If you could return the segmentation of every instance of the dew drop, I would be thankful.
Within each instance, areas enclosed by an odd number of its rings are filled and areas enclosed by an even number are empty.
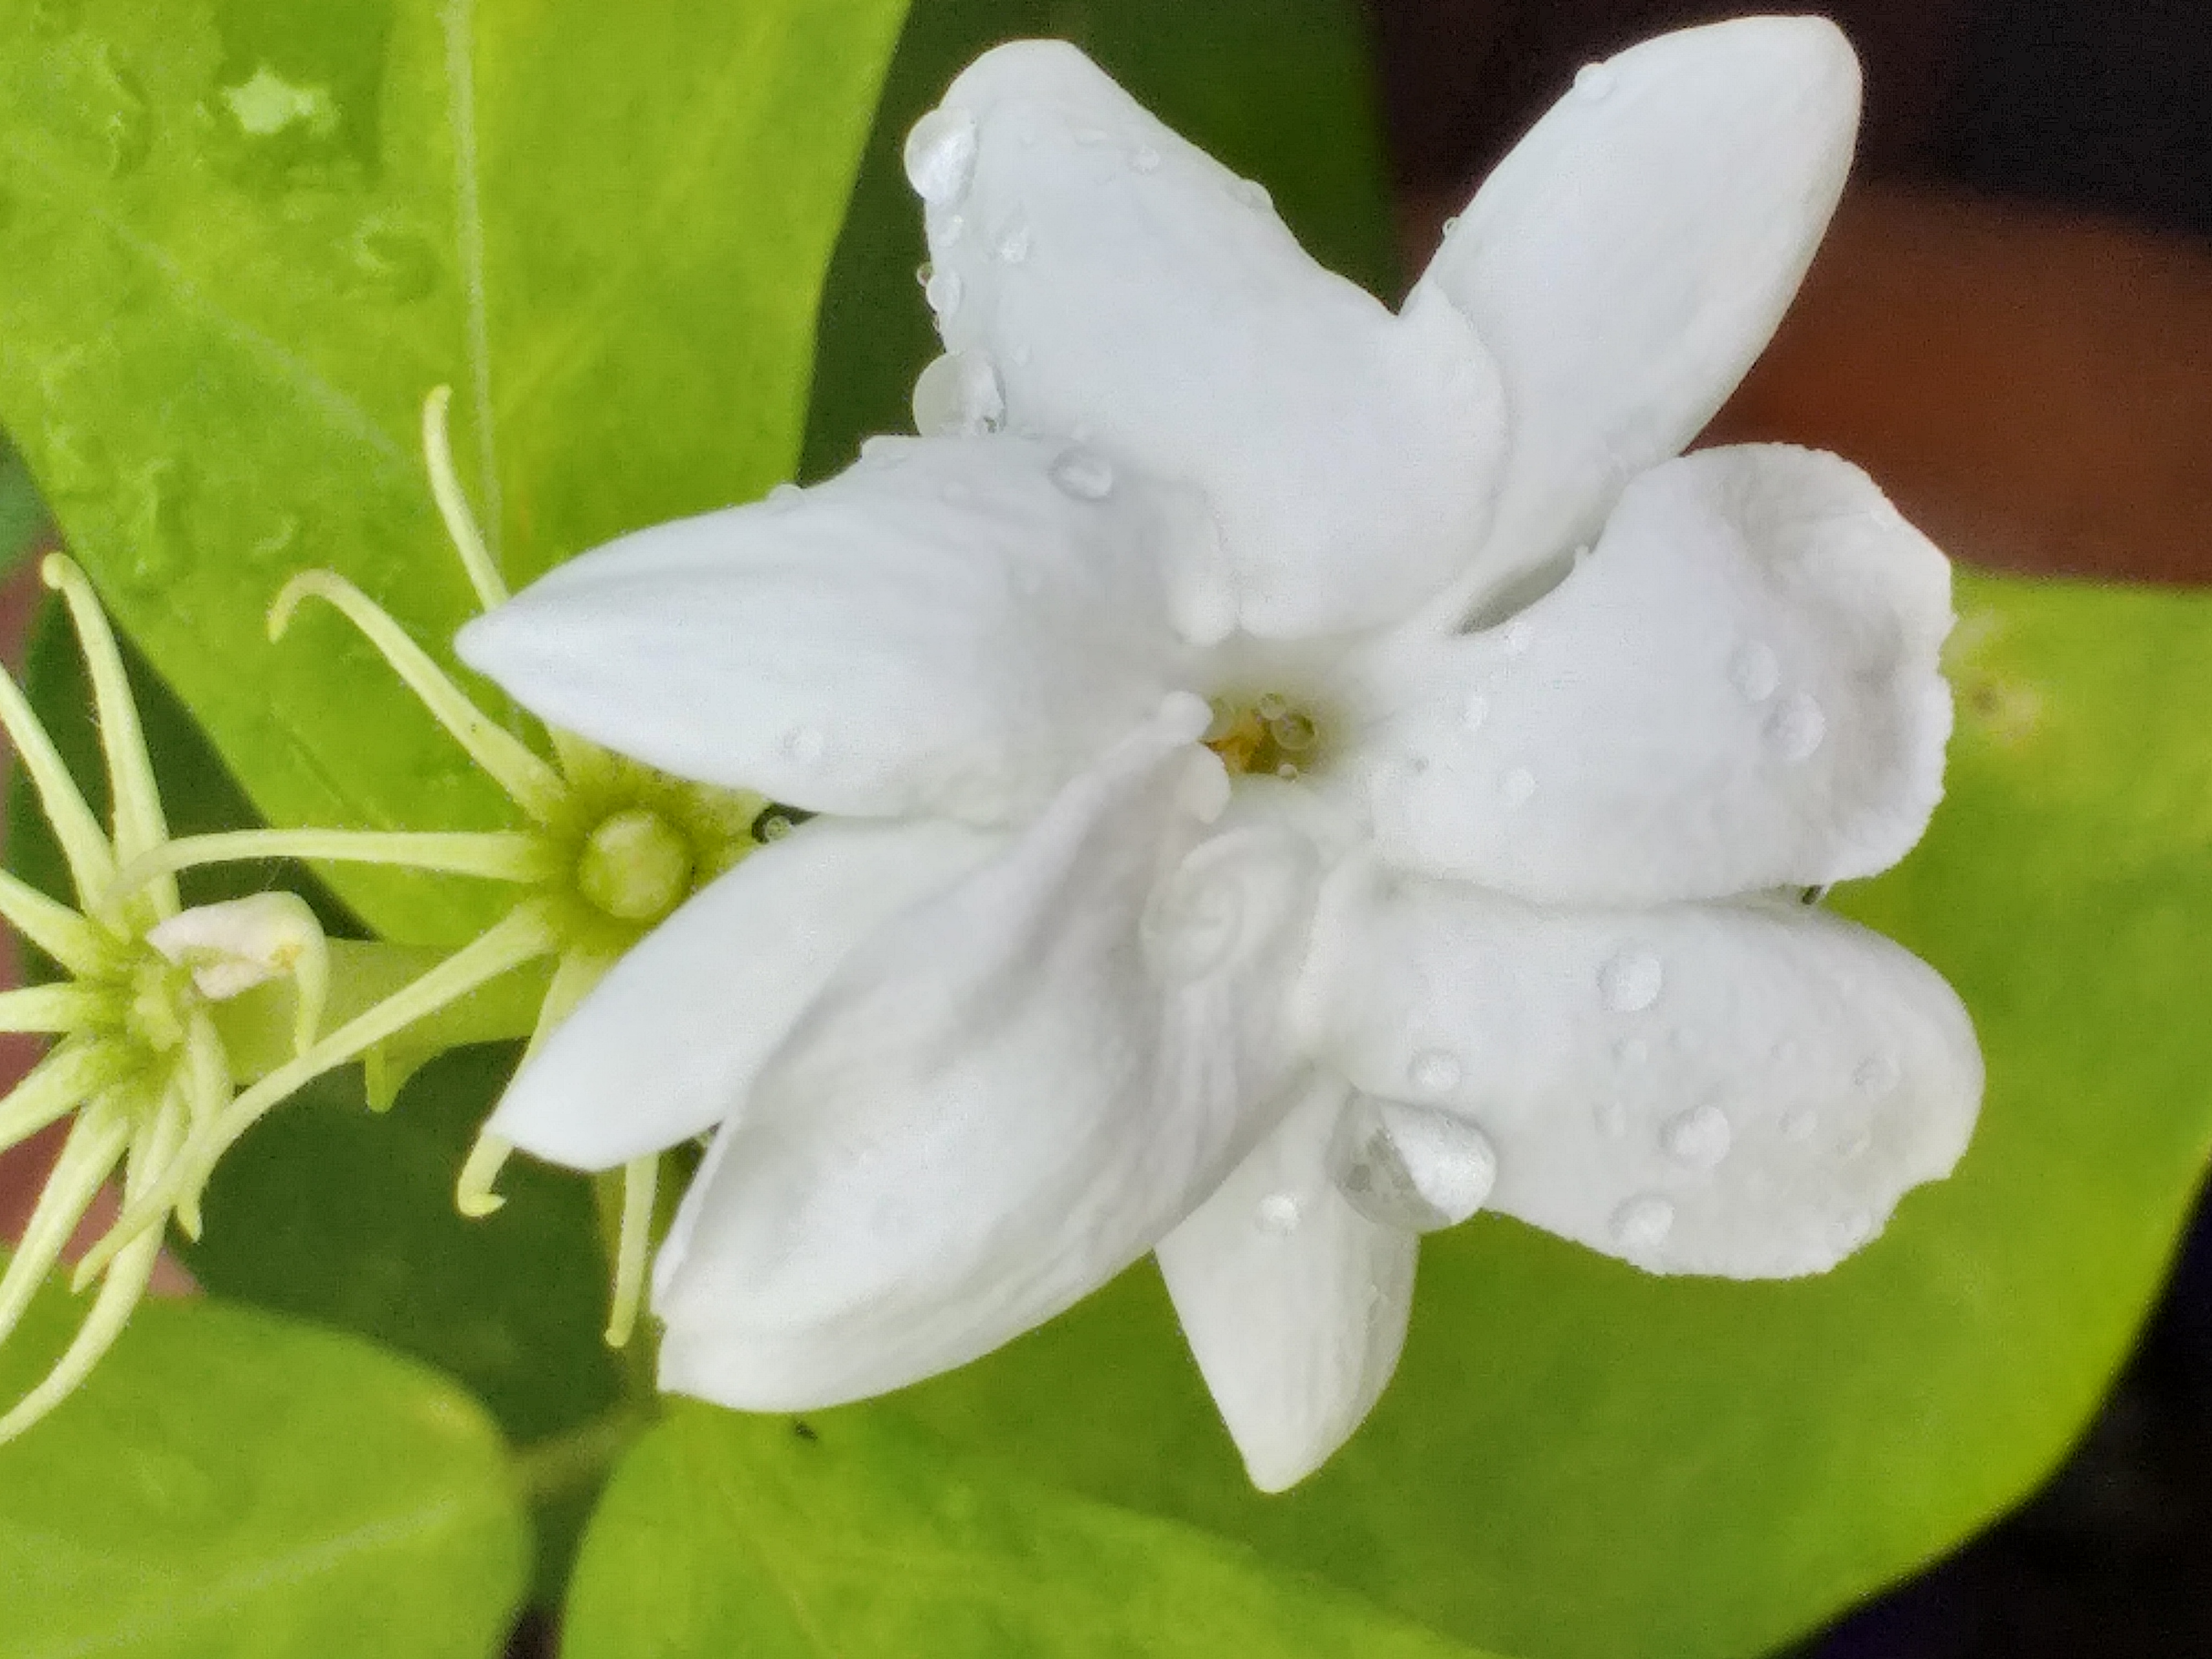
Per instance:
[[[1839,1218],[1832,1224],[1831,1232],[1836,1247],[1845,1252],[1855,1250],[1868,1242],[1874,1235],[1875,1230],[1874,1216],[1865,1210],[1855,1210]]]
[[[940,107],[924,115],[910,131],[902,155],[908,180],[918,197],[932,206],[947,206],[964,196],[972,179],[977,153],[977,131],[974,115],[963,109]]]
[[[1517,807],[1527,803],[1536,792],[1536,781],[1532,772],[1525,768],[1516,768],[1504,775],[1500,785],[1500,795],[1508,807]]]
[[[1626,1103],[1616,1098],[1607,1098],[1600,1102],[1595,1109],[1595,1116],[1599,1130],[1609,1139],[1620,1139],[1627,1135],[1630,1126],[1630,1112]]]
[[[1116,478],[1110,461],[1096,452],[1078,447],[1064,450],[1049,466],[1049,476],[1055,485],[1066,495],[1085,501],[1101,501],[1111,493]]]
[[[1011,362],[1015,368],[1025,368],[1032,360],[1032,349],[1026,343],[1015,344],[1009,355]]]
[[[1617,1012],[1636,1012],[1650,1007],[1659,997],[1663,980],[1663,968],[1657,956],[1644,949],[1628,949],[1617,953],[1600,969],[1597,976],[1599,991],[1607,1007]]]
[[[1299,770],[1295,763],[1285,761],[1276,767],[1274,775],[1284,781],[1293,781],[1298,777]]]
[[[1304,712],[1296,709],[1288,709],[1267,721],[1268,734],[1279,748],[1291,753],[1299,753],[1311,747],[1317,738],[1318,730],[1313,719]]]
[[[1441,228],[1441,236],[1448,238],[1456,230],[1461,222],[1461,216],[1455,215],[1447,217],[1443,222]]]
[[[957,272],[951,270],[939,270],[932,273],[923,284],[926,301],[941,320],[948,319],[957,310],[964,292],[964,283]]]
[[[945,354],[927,367],[917,380],[913,396],[913,413],[917,431],[927,436],[972,435],[998,430],[1005,417],[1004,394],[994,367],[986,354],[972,349]]]
[[[1704,1104],[1669,1119],[1661,1132],[1661,1145],[1667,1154],[1676,1161],[1692,1168],[1705,1170],[1715,1168],[1725,1159],[1732,1144],[1733,1131],[1727,1115],[1715,1105]]]
[[[1141,173],[1152,173],[1162,166],[1163,157],[1160,151],[1149,144],[1139,145],[1132,154],[1129,162],[1133,169]]]
[[[1088,148],[1092,148],[1106,143],[1109,136],[1103,129],[1095,126],[1085,126],[1076,130],[1073,135],[1075,143]]]
[[[1261,1231],[1273,1236],[1286,1236],[1297,1231],[1302,1218],[1302,1206],[1297,1196],[1288,1193],[1274,1193],[1262,1199],[1255,1209],[1255,1222]]]
[[[1185,868],[1156,894],[1139,921],[1139,938],[1148,963],[1163,979],[1187,982],[1211,973],[1232,955],[1243,933],[1245,908],[1242,890],[1214,870]]]
[[[810,763],[819,759],[824,750],[824,735],[817,728],[807,726],[793,727],[782,738],[782,747],[787,757],[803,763]]]
[[[766,500],[771,508],[779,512],[787,511],[797,505],[804,497],[805,491],[793,482],[784,482],[775,485],[769,491]]]
[[[1468,696],[1462,708],[1462,726],[1467,732],[1472,733],[1479,731],[1486,722],[1490,711],[1490,702],[1486,696],[1480,692],[1474,692]]]
[[[1254,704],[1255,711],[1262,720],[1273,720],[1286,713],[1290,706],[1287,698],[1279,693],[1268,692],[1259,696]]]
[[[1780,672],[1778,659],[1773,650],[1763,642],[1753,641],[1741,646],[1732,658],[1729,670],[1730,681],[1737,692],[1749,702],[1761,702],[1772,696],[1778,685]]]
[[[1617,1244],[1632,1250],[1651,1250],[1665,1242],[1676,1219],[1674,1204],[1662,1195],[1646,1194],[1630,1198],[1614,1211],[1610,1221],[1610,1231]]]
[[[1525,617],[1517,617],[1506,623],[1500,635],[1500,642],[1507,654],[1517,657],[1526,653],[1533,641],[1534,623]]]
[[[1028,258],[1031,245],[1030,234],[1025,223],[1016,222],[1003,233],[997,245],[997,256],[1003,264],[1009,265],[1020,265]]]
[[[1455,1088],[1461,1080],[1462,1070],[1460,1061],[1450,1053],[1439,1049],[1424,1050],[1414,1057],[1409,1067],[1408,1075],[1415,1087],[1431,1093],[1441,1093]]]
[[[1599,63],[1592,63],[1582,66],[1574,77],[1573,87],[1576,93],[1590,100],[1601,100],[1610,94],[1615,86],[1615,74],[1608,65]]]
[[[1801,1105],[1790,1109],[1781,1119],[1779,1127],[1784,1138],[1794,1142],[1803,1142],[1811,1139],[1818,1125],[1818,1115],[1812,1107]]]
[[[1427,1232],[1462,1223],[1479,1210],[1495,1184],[1498,1164],[1494,1147],[1480,1128],[1451,1113],[1430,1107],[1354,1094],[1338,1121],[1327,1156],[1332,1180],[1350,1205],[1371,1221],[1409,1231]]]
[[[1893,1057],[1883,1054],[1868,1058],[1855,1069],[1853,1081],[1863,1093],[1876,1098],[1886,1097],[1896,1089],[1901,1079],[1901,1069]]]
[[[1266,187],[1255,179],[1239,179],[1231,187],[1231,194],[1239,204],[1251,210],[1263,211],[1272,208],[1272,198]]]
[[[1808,693],[1796,693],[1784,702],[1768,725],[1769,734],[1778,753],[1787,762],[1798,764],[1810,758],[1821,746],[1826,732],[1826,716],[1816,700]]]

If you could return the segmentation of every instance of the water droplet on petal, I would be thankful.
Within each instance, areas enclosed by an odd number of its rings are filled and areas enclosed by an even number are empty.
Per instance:
[[[797,726],[785,732],[782,740],[782,747],[787,757],[802,763],[810,763],[820,758],[825,747],[823,735],[819,729],[810,726]]]
[[[1454,1114],[1438,1109],[1354,1094],[1339,1121],[1328,1149],[1328,1168],[1337,1188],[1355,1210],[1377,1224],[1418,1233],[1457,1224],[1477,1212],[1496,1183],[1497,1152],[1480,1128]]]
[[[1255,1223],[1263,1232],[1276,1236],[1286,1236],[1297,1231],[1302,1218],[1302,1206],[1297,1195],[1287,1193],[1276,1193],[1266,1196],[1255,1208]]]
[[[933,271],[923,284],[926,301],[941,321],[950,318],[957,309],[964,292],[964,284],[958,272],[950,270]]]
[[[1607,1007],[1617,1012],[1636,1012],[1650,1007],[1658,998],[1663,981],[1662,964],[1657,956],[1643,949],[1628,949],[1617,953],[1600,969],[1597,976],[1600,993]]]
[[[963,109],[940,107],[924,115],[909,132],[903,150],[903,167],[911,187],[925,203],[933,206],[950,205],[965,194],[972,179],[977,153],[977,131],[974,115]]]
[[[1663,1196],[1646,1194],[1630,1198],[1615,1210],[1610,1220],[1610,1232],[1618,1245],[1633,1251],[1650,1251],[1665,1242],[1676,1219],[1674,1204]]]
[[[767,501],[770,507],[779,512],[787,511],[794,507],[804,498],[805,490],[794,483],[784,482],[775,485],[768,492]]]
[[[1050,465],[1049,475],[1054,483],[1066,495],[1088,502],[1103,500],[1112,491],[1116,478],[1111,463],[1101,454],[1079,447],[1063,451]]]
[[[1438,1048],[1421,1052],[1413,1058],[1407,1074],[1415,1087],[1431,1093],[1441,1093],[1455,1088],[1461,1080],[1462,1070],[1460,1061],[1450,1053]]]
[[[1098,146],[1106,143],[1109,136],[1103,129],[1095,126],[1085,126],[1075,130],[1073,135],[1075,143],[1087,148]]]
[[[913,397],[913,411],[917,431],[927,436],[973,435],[998,429],[1005,416],[1004,394],[994,367],[986,354],[972,349],[949,353],[933,361],[918,377]]]
[[[1030,347],[1025,343],[1015,344],[1009,355],[1011,362],[1016,368],[1025,368],[1031,362],[1033,354]]]
[[[1318,736],[1318,730],[1313,719],[1304,712],[1296,709],[1287,709],[1267,721],[1268,734],[1279,748],[1292,753],[1303,752],[1315,743]]]
[[[1536,792],[1536,781],[1532,772],[1525,768],[1516,768],[1508,772],[1501,781],[1500,792],[1503,799],[1508,807],[1517,807],[1526,804]]]
[[[1448,238],[1456,230],[1461,222],[1461,216],[1455,215],[1447,217],[1443,222],[1441,228],[1441,236]]]
[[[1856,1210],[1838,1218],[1831,1226],[1832,1238],[1836,1247],[1845,1252],[1853,1251],[1863,1245],[1874,1236],[1875,1231],[1875,1218],[1865,1210]]]
[[[1005,230],[997,245],[997,256],[1003,264],[1009,265],[1020,265],[1028,258],[1031,245],[1030,234],[1025,223],[1017,221]]]
[[[1802,1142],[1809,1139],[1818,1127],[1818,1115],[1812,1107],[1801,1105],[1790,1109],[1781,1119],[1779,1127],[1784,1137],[1790,1141]]]
[[[1240,179],[1231,186],[1232,196],[1240,204],[1255,210],[1267,210],[1272,207],[1272,198],[1266,187],[1255,179]]]
[[[1885,1097],[1895,1090],[1901,1079],[1901,1069],[1893,1057],[1883,1054],[1868,1058],[1856,1068],[1853,1081],[1862,1092],[1876,1098]]]
[[[1615,84],[1615,73],[1608,65],[1600,63],[1591,63],[1583,66],[1574,77],[1573,88],[1577,94],[1592,101],[1603,100],[1612,91]]]
[[[1616,1098],[1608,1097],[1600,1102],[1595,1109],[1595,1115],[1598,1128],[1609,1139],[1619,1139],[1626,1137],[1630,1126],[1630,1112],[1626,1103]]]
[[[1810,758],[1820,747],[1826,732],[1826,717],[1819,702],[1809,694],[1796,693],[1789,697],[1776,712],[1768,726],[1769,734],[1778,753],[1787,762],[1798,764]]]
[[[1148,173],[1157,171],[1163,163],[1162,155],[1157,149],[1148,144],[1139,145],[1132,154],[1130,160],[1132,167],[1139,173]]]
[[[1462,708],[1462,722],[1463,729],[1470,733],[1479,731],[1486,722],[1490,711],[1490,702],[1486,696],[1479,691],[1469,695]]]
[[[1240,942],[1246,918],[1243,889],[1216,869],[1186,869],[1157,891],[1139,921],[1139,939],[1152,969],[1170,981],[1188,981],[1208,975],[1229,958]]]
[[[1729,670],[1731,684],[1741,696],[1751,702],[1765,702],[1778,688],[1780,672],[1778,659],[1773,650],[1763,642],[1754,641],[1743,645],[1733,656]]]
[[[1669,1157],[1689,1167],[1703,1170],[1714,1169],[1725,1159],[1732,1144],[1733,1131],[1727,1115],[1715,1105],[1704,1104],[1669,1119],[1661,1132],[1661,1146]]]
[[[1534,629],[1534,623],[1525,617],[1516,617],[1505,624],[1500,636],[1501,646],[1509,655],[1518,656],[1525,653],[1532,642]]]

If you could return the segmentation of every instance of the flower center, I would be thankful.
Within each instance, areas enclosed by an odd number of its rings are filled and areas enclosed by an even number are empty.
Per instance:
[[[184,1044],[190,1012],[197,1001],[190,970],[149,951],[127,971],[122,989],[124,1032],[155,1060],[173,1053]]]
[[[1204,744],[1220,757],[1231,775],[1270,775],[1291,780],[1316,769],[1326,757],[1324,730],[1312,709],[1273,690],[1248,697],[1236,695],[1218,696],[1211,701],[1214,717],[1203,738]]]
[[[585,838],[577,860],[575,878],[579,891],[594,907],[616,920],[631,922],[653,921],[674,908],[688,892],[693,872],[693,853],[688,839],[660,813],[645,806],[633,806],[613,813],[601,820]]]

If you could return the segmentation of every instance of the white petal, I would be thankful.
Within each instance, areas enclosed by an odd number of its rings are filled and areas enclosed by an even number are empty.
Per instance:
[[[717,1141],[714,1174],[691,1196],[679,1247],[657,1280],[664,1386],[734,1406],[774,1410],[823,1405],[886,1390],[972,1358],[1059,1311],[1151,1248],[1264,1130],[1288,1064],[1278,1027],[1282,993],[1301,953],[1314,883],[1310,856],[1299,837],[1240,829],[1206,844],[1161,884],[1200,830],[1192,802],[1218,811],[1219,763],[1192,744],[1207,711],[1189,699],[1067,787],[1008,853],[943,896],[920,906],[850,957],[763,1073],[744,1113]]]
[[[758,791],[811,811],[865,815],[944,814],[991,824],[1027,813],[1180,684],[1184,650],[1166,620],[1157,566],[1163,504],[1134,483],[1094,499],[1054,481],[1065,446],[991,440],[872,441],[870,458],[817,489],[640,532],[566,564],[459,635],[457,651],[546,720],[679,775]]]
[[[1316,1056],[1371,1093],[1444,1108],[1473,1121],[1498,1151],[1497,1179],[1486,1206],[1656,1272],[1778,1278],[1824,1270],[1877,1233],[1905,1190],[1948,1174],[1971,1135],[1983,1079],[1969,1018],[1948,986],[1926,965],[1880,936],[1825,914],[1784,904],[1680,905],[1644,912],[1540,909],[1461,884],[1392,878],[1370,866],[1346,867],[1325,894],[1310,981],[1300,990]]]
[[[1395,1370],[1406,1333],[1418,1246],[1414,1234],[1369,1221],[1347,1203],[1329,1177],[1327,1150],[1349,1091],[1340,1079],[1313,1079],[1280,1127],[1252,1152],[1216,1192],[1158,1247],[1158,1260],[1191,1348],[1257,1488],[1282,1491],[1318,1468],[1361,1424]]]
[[[1382,684],[1369,694],[1389,713],[1369,725],[1363,751],[1380,846],[1394,862],[1550,902],[1628,903],[1711,897],[1783,885],[1820,885],[1887,869],[1917,842],[1939,797],[1952,708],[1938,654],[1951,623],[1948,564],[1857,469],[1832,455],[1777,447],[1706,450],[1653,469],[1631,485],[1594,551],[1557,588],[1504,625],[1480,634],[1401,637],[1367,662]]]
[[[1309,636],[1396,618],[1463,569],[1486,522],[1503,423],[1496,373],[1465,319],[1445,306],[1403,319],[1308,258],[1256,185],[1243,182],[1158,122],[1069,45],[1027,40],[994,49],[963,74],[917,133],[923,161],[965,155],[964,166],[909,168],[924,191],[939,327],[951,351],[986,356],[995,369],[1012,429],[1083,434],[1113,459],[1202,488],[1214,511],[1225,569],[1186,565],[1180,586],[1187,611],[1229,617],[1266,637]],[[1231,608],[1203,603],[1226,583]]]
[[[1407,301],[1408,317],[1443,301],[1469,319],[1500,367],[1511,416],[1510,445],[1491,533],[1458,598],[1468,603],[1591,538],[1626,479],[1688,444],[1764,347],[1796,289],[1839,195],[1851,155],[1860,94],[1856,62],[1844,35],[1822,18],[1758,16],[1663,35],[1588,70],[1487,179]]]
[[[757,1072],[849,951],[909,906],[953,884],[1006,845],[1006,838],[938,819],[891,824],[822,819],[760,849],[695,896],[619,960],[518,1074],[489,1123],[489,1130],[540,1158],[581,1170],[605,1170],[689,1139],[720,1123],[743,1105]]]

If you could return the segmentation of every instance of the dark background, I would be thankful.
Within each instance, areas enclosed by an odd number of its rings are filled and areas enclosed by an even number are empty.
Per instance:
[[[2212,0],[1861,0],[1824,9],[1852,36],[1866,68],[1866,113],[1853,191],[1783,334],[1711,435],[1790,439],[1837,448],[1867,465],[1958,558],[1997,568],[2201,583],[2212,581]],[[2212,1214],[2201,1212],[2159,1308],[2098,1420],[2040,1494],[1976,1541],[1801,1646],[1791,1659],[2184,1659],[2212,1655]],[[1585,0],[1371,0],[1407,268],[1418,271],[1444,216],[1585,63],[1666,29],[1735,14],[1744,7]]]

